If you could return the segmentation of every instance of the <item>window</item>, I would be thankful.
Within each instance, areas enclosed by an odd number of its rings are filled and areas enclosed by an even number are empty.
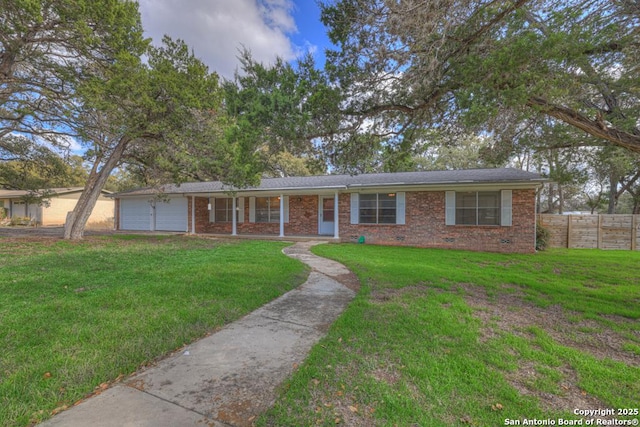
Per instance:
[[[265,223],[280,223],[280,197],[255,197],[255,221]]]
[[[360,194],[359,199],[359,223],[366,224],[396,224],[396,194],[394,193],[386,194],[380,193],[378,194]]]
[[[499,190],[492,192],[455,192],[455,225],[501,225],[500,215],[501,211],[501,194]]]
[[[214,207],[215,211],[214,214],[215,222],[232,222],[233,203],[233,199],[229,198],[216,198]]]

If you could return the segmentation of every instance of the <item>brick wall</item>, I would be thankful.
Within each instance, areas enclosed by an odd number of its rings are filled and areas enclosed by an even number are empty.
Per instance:
[[[289,196],[289,222],[285,224],[285,235],[309,236],[318,235],[318,196]],[[213,223],[209,221],[208,198],[196,198],[196,233],[231,234],[232,230],[232,222],[222,223],[221,222]],[[244,221],[237,223],[237,234],[274,235],[279,235],[280,230],[279,223],[249,223],[249,197],[244,197]]]
[[[406,192],[406,210],[405,225],[367,224],[351,225],[350,220],[350,194],[340,194],[340,237],[342,241],[356,241],[363,235],[367,243],[390,245],[403,245],[427,247],[461,249],[478,251],[534,253],[535,241],[535,190],[513,190],[512,209],[513,226],[508,227],[496,226],[445,226],[445,192]]]
[[[512,190],[512,227],[494,226],[445,226],[445,191],[421,192],[406,192],[406,225],[374,225],[365,224],[351,225],[350,220],[350,194],[339,194],[339,232],[342,241],[356,241],[363,235],[367,243],[379,244],[460,249],[479,251],[534,253],[535,241],[535,190]],[[289,196],[289,223],[285,223],[285,235],[313,236],[318,234],[318,196]],[[196,198],[196,233],[231,234],[232,223],[209,223],[208,198]],[[238,235],[279,235],[279,223],[249,223],[249,197],[244,197],[244,222],[237,224]],[[189,222],[192,217],[189,211]]]

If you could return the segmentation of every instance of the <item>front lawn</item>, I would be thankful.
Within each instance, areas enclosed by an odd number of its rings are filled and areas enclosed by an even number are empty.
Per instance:
[[[283,255],[280,251],[286,244],[275,242],[246,241],[230,243],[188,237],[115,236],[89,238],[82,242],[72,243],[55,239],[28,240],[0,238],[0,426],[23,426],[49,417],[51,413],[69,405],[122,376],[240,317],[302,283],[308,273],[302,264]]]
[[[560,418],[577,423],[583,418],[573,410],[622,409],[637,411],[640,406],[640,255],[638,251],[554,250],[533,255],[508,255],[346,244],[314,246],[314,253],[341,261],[357,274],[363,285],[355,300],[281,391],[277,404],[259,420],[259,425],[444,426],[552,425],[560,425]],[[608,418],[637,419],[618,415]]]

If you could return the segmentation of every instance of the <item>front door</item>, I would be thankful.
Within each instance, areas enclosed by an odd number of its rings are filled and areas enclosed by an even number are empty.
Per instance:
[[[335,215],[334,196],[328,196],[326,197],[320,196],[319,217],[319,235],[334,235],[334,221]]]

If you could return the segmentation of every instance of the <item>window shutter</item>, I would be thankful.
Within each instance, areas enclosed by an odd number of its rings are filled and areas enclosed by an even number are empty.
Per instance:
[[[289,196],[285,196],[283,197],[284,209],[284,223],[289,223]]]
[[[501,190],[501,226],[512,226],[512,190]]]
[[[359,194],[357,193],[351,193],[351,210],[350,214],[351,224],[358,224],[359,222]]]
[[[445,225],[455,225],[456,213],[456,208],[455,204],[456,200],[456,191],[446,191],[446,198],[445,203],[446,201],[445,213],[446,217],[445,221]]]
[[[406,211],[405,204],[406,206],[405,197],[405,192],[396,192],[396,224],[405,225],[405,209]]]
[[[211,205],[211,209],[209,212],[209,221],[212,223],[216,222],[215,221],[215,197],[214,199],[213,197],[209,199],[209,204]]]
[[[255,223],[256,219],[255,199],[255,197],[249,197],[249,222],[251,223]]]
[[[244,221],[244,212],[245,208],[244,203],[244,197],[238,197],[236,200],[236,206],[238,209],[238,218],[237,222],[239,223],[243,223]]]

